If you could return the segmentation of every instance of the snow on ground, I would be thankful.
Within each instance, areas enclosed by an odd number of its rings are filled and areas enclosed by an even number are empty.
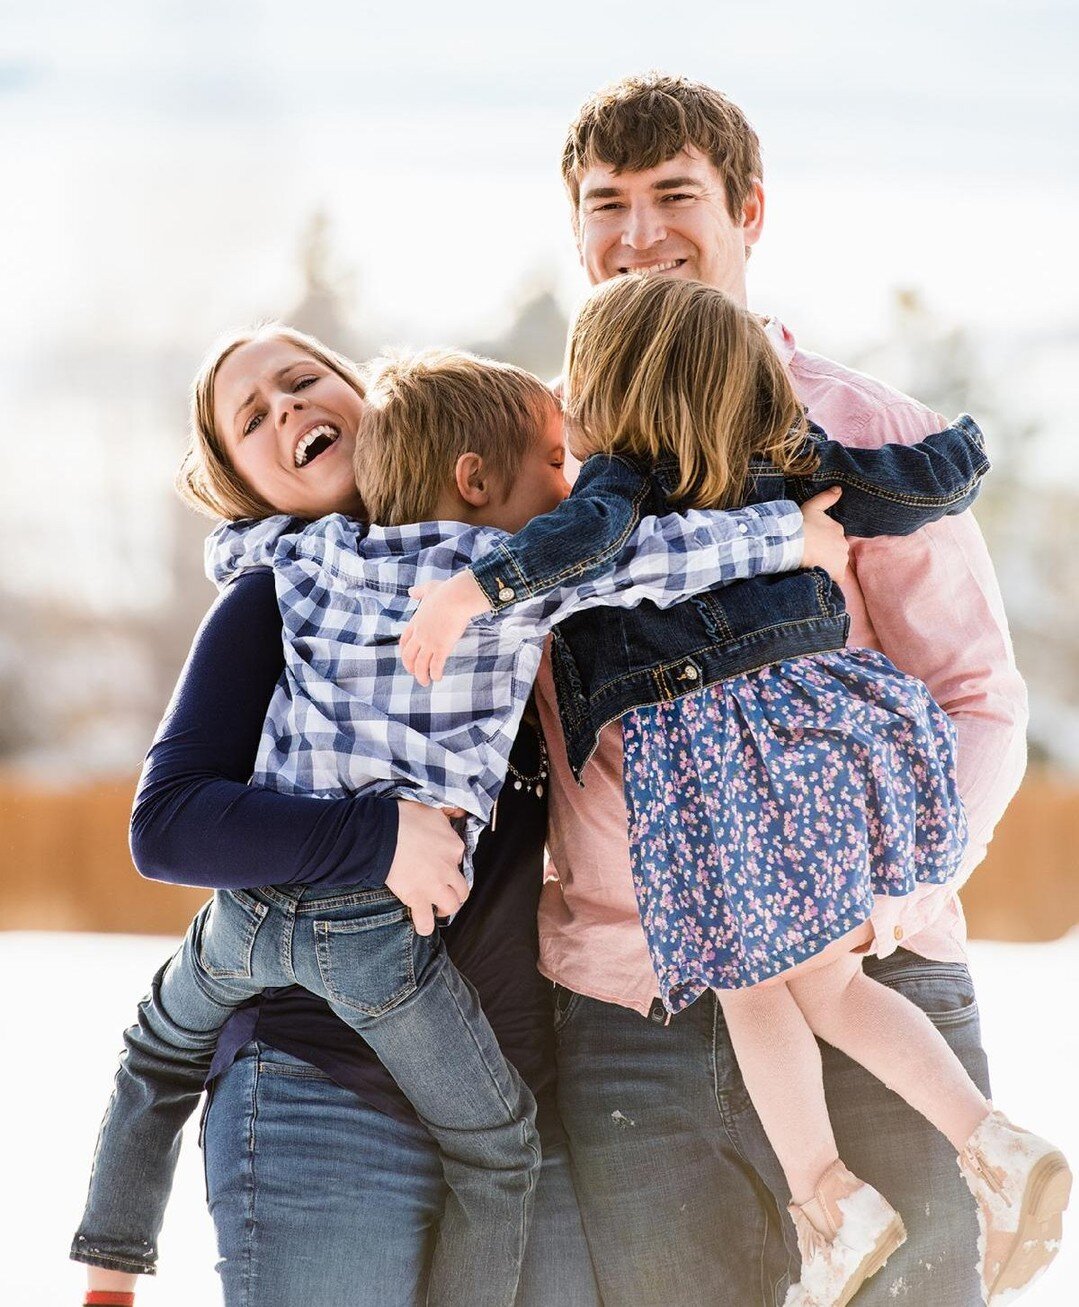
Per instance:
[[[0,1019],[0,1047],[4,1048],[6,1073],[0,1092],[0,1119],[9,1123],[2,1145],[4,1189],[0,1222],[5,1255],[4,1300],[26,1307],[61,1307],[81,1301],[82,1269],[67,1260],[67,1249],[81,1210],[96,1130],[109,1091],[122,1031],[152,972],[173,946],[173,940],[145,937],[0,933],[0,980],[8,1001]],[[1079,1118],[1075,1110],[1079,1057],[1079,932],[1051,945],[975,944],[972,961],[998,1106],[1057,1142],[1079,1163]],[[181,1156],[177,1185],[162,1238],[160,1275],[140,1282],[139,1307],[175,1307],[219,1303],[212,1228],[205,1207],[201,1159],[191,1127]],[[1073,1307],[1079,1273],[1079,1206],[1077,1202],[1065,1232],[1065,1248],[1047,1277],[1021,1300],[1032,1307]],[[910,1304],[914,1307],[948,1307],[944,1304]]]

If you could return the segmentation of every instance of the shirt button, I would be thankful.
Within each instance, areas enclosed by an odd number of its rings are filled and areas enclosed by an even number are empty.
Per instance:
[[[893,932],[894,938],[897,942],[902,940],[904,936],[904,932],[902,927],[897,925],[894,928]]]
[[[506,585],[499,590],[498,595],[499,600],[503,602],[511,602],[515,597],[515,591]]]
[[[743,522],[738,523],[738,531],[743,534],[746,534],[748,531],[748,526]]]

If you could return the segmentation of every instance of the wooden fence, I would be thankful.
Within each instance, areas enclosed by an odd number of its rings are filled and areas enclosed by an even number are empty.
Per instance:
[[[141,880],[131,864],[126,841],[133,782],[122,780],[63,790],[37,788],[10,776],[0,778],[0,929],[109,931],[178,934],[209,893],[204,890],[162,885]],[[971,936],[1001,940],[1052,940],[1079,924],[1079,784],[1032,771],[1001,824],[986,859],[963,892]]]

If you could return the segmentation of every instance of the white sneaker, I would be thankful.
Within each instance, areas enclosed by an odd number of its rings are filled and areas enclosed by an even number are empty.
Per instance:
[[[888,1257],[906,1241],[906,1231],[898,1214],[874,1188],[860,1181],[838,1159],[822,1176],[811,1199],[802,1206],[791,1204],[788,1209],[795,1225],[802,1262],[801,1280],[789,1289],[783,1307],[846,1307],[862,1285],[884,1265]]]
[[[959,1167],[976,1201],[979,1221],[978,1264],[985,1304],[1012,1302],[1042,1275],[1058,1252],[1062,1233],[1062,1214],[1068,1205],[1072,1176],[1064,1155],[1049,1142],[1012,1124],[1002,1113],[993,1110],[978,1126],[958,1158]]]

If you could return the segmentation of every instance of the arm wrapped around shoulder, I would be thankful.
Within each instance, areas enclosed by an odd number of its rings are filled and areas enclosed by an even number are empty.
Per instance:
[[[933,521],[965,511],[978,496],[981,479],[990,468],[981,430],[971,416],[963,414],[944,430],[931,434],[915,445],[891,443],[874,448],[852,448],[827,438],[819,428],[814,428],[814,438],[821,458],[817,472],[794,479],[795,497],[802,500],[829,486],[840,485],[844,493],[832,513],[849,535],[863,537],[908,535]]]

